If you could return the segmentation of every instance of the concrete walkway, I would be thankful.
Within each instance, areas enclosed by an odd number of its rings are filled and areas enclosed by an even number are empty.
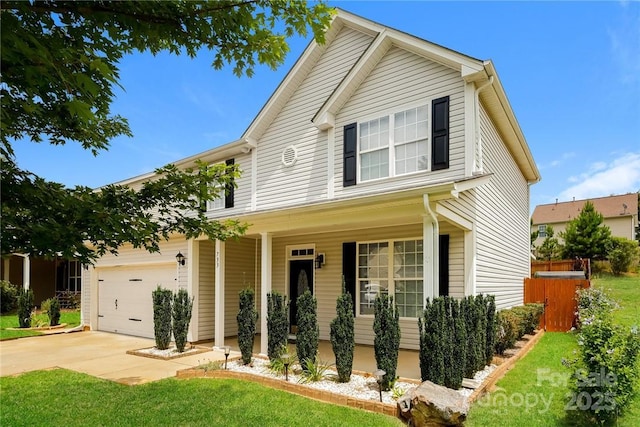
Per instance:
[[[130,385],[140,384],[175,376],[177,371],[216,360],[224,360],[224,354],[220,351],[211,351],[169,360],[163,360],[127,354],[126,351],[154,347],[154,340],[96,331],[67,333],[0,341],[0,376],[9,376],[31,371],[58,367],[88,374],[97,377]]]

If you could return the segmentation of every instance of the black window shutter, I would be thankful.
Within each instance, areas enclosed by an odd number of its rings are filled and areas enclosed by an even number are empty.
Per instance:
[[[432,105],[432,170],[448,169],[449,165],[449,96],[433,100]]]
[[[351,294],[354,313],[355,316],[356,294],[356,242],[347,242],[343,243],[342,260],[342,272],[345,283],[345,290]]]
[[[344,147],[343,184],[344,187],[356,185],[357,157],[357,122],[344,126]]]
[[[439,296],[448,296],[449,294],[449,235],[440,235],[439,238]]]
[[[225,191],[225,208],[233,208],[234,206],[234,186],[232,183],[228,183],[226,188]],[[226,160],[226,166],[234,165],[235,162],[234,159],[230,159]]]

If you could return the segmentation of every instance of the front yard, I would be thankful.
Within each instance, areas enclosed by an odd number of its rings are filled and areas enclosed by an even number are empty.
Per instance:
[[[562,365],[562,358],[574,358],[573,351],[578,349],[575,333],[546,333],[534,349],[527,355],[501,380],[497,384],[497,390],[474,404],[471,409],[468,420],[468,426],[487,426],[491,425],[532,427],[539,426],[572,426],[572,419],[563,408],[570,402],[567,398],[569,391],[567,380],[572,371]],[[593,281],[593,286],[608,290],[611,296],[620,303],[621,308],[615,312],[615,317],[619,323],[630,327],[640,321],[640,277],[634,276],[619,277],[605,276]],[[626,413],[618,421],[618,427],[640,426],[640,393],[635,396]]]
[[[18,338],[42,335],[42,332],[31,330],[11,330],[7,328],[15,328],[19,326],[18,318],[16,314],[8,314],[0,316],[0,340],[4,340]],[[66,323],[68,328],[80,325],[80,310],[64,310],[61,312],[60,323]]]

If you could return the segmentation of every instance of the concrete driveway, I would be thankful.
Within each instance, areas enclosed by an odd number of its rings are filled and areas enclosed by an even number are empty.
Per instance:
[[[14,375],[30,371],[59,367],[130,385],[140,384],[174,376],[178,370],[196,366],[213,360],[224,360],[223,352],[215,350],[169,360],[163,360],[127,354],[126,351],[151,347],[155,345],[154,340],[96,331],[67,333],[0,341],[0,376]]]

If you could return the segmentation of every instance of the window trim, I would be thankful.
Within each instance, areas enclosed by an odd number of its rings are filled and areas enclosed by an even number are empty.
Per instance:
[[[538,227],[538,237],[541,238],[546,238],[547,234],[547,225],[545,224],[539,224]]]
[[[402,280],[407,278],[397,278],[393,277],[393,258],[392,254],[394,243],[408,241],[423,241],[423,255],[424,253],[424,243],[423,236],[414,237],[408,236],[408,237],[385,239],[379,239],[356,241],[356,268],[355,283],[356,287],[355,294],[355,305],[356,307],[355,318],[365,318],[374,319],[374,314],[360,314],[360,266],[359,261],[361,244],[382,243],[387,243],[389,250],[387,265],[388,271],[388,275],[387,280],[389,284],[387,294],[394,296],[394,302],[396,297],[395,292],[395,280]],[[424,264],[423,266],[423,277],[419,278],[423,281],[422,285],[423,301],[421,301],[421,306],[423,310],[425,305],[424,297],[426,290],[424,275]],[[400,319],[407,320],[415,320],[420,317],[410,317],[400,316]]]
[[[373,115],[364,116],[356,121],[356,154],[357,158],[356,183],[361,184],[414,175],[422,173],[427,173],[432,171],[430,158],[432,146],[432,101],[439,98],[432,97],[423,102],[417,102],[405,105]],[[396,147],[419,141],[421,139],[416,139],[412,141],[405,141],[396,145],[394,132],[395,126],[395,114],[420,107],[425,107],[427,111],[427,132],[426,141],[427,165],[426,169],[399,174],[396,173],[396,167],[395,163],[396,159],[395,150]],[[388,126],[389,140],[387,145],[375,149],[361,150],[360,141],[360,125],[384,117],[388,118]],[[389,166],[388,175],[384,177],[369,179],[363,181],[361,176],[362,164],[361,155],[385,149],[385,146],[389,153],[388,162]]]

